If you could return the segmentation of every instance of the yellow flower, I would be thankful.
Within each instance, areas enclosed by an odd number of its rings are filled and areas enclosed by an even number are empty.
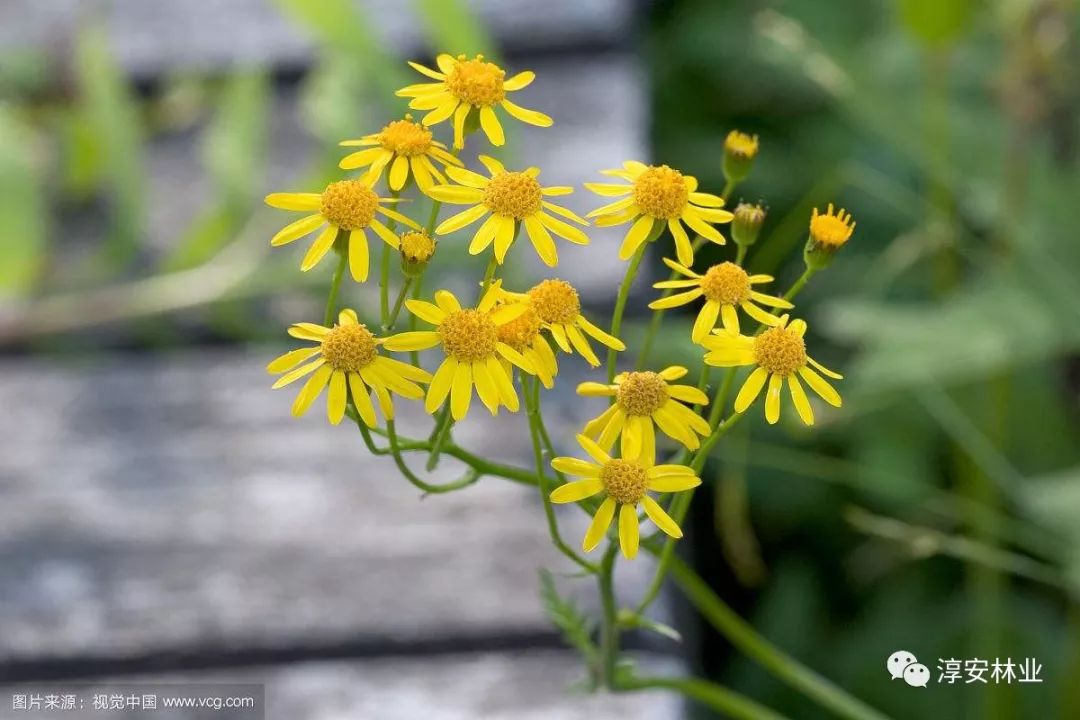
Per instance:
[[[655,459],[655,438],[654,423],[663,432],[692,451],[701,446],[697,435],[706,436],[711,432],[708,422],[679,401],[703,405],[708,403],[708,398],[698,387],[668,384],[685,376],[688,369],[678,366],[671,366],[658,373],[649,371],[624,372],[617,375],[611,385],[594,382],[582,382],[577,389],[578,394],[585,396],[614,397],[615,401],[607,410],[586,424],[582,434],[596,441],[604,449],[610,448],[621,432],[621,455]]]
[[[746,178],[751,171],[754,159],[758,152],[759,145],[758,136],[745,134],[737,130],[733,130],[725,137],[723,166],[725,177],[730,180],[740,181]]]
[[[541,334],[543,323],[531,302],[524,301],[525,309],[519,317],[498,327],[498,340],[523,355],[530,363],[545,387],[550,389],[554,384],[554,378],[558,371],[556,358],[548,342]],[[510,374],[509,361],[502,359],[505,370]]]
[[[412,68],[437,82],[410,85],[397,91],[398,96],[411,98],[409,105],[412,109],[429,111],[422,119],[423,125],[428,126],[453,118],[455,148],[464,148],[464,132],[467,118],[474,108],[478,110],[479,124],[493,145],[502,146],[505,141],[503,129],[494,109],[497,104],[512,116],[526,123],[547,128],[554,123],[550,117],[537,111],[522,108],[506,98],[507,93],[524,89],[534,80],[535,74],[530,71],[521,72],[507,80],[503,69],[486,61],[481,54],[470,60],[461,54],[456,58],[448,54],[440,54],[436,59],[439,72],[413,62],[408,63]]]
[[[312,213],[280,230],[271,240],[271,245],[278,246],[292,242],[318,229],[323,228],[301,263],[301,269],[306,272],[316,265],[333,246],[340,231],[348,234],[347,240],[349,265],[353,278],[359,282],[367,280],[369,265],[368,239],[365,231],[369,227],[390,246],[396,249],[399,244],[398,236],[376,217],[376,212],[419,231],[420,226],[407,217],[380,204],[394,201],[379,197],[370,184],[362,180],[351,179],[330,183],[322,193],[273,193],[265,197],[266,204],[279,209]]]
[[[378,355],[378,348],[385,340],[377,338],[361,323],[353,310],[345,309],[339,313],[338,324],[331,328],[311,323],[298,323],[289,328],[289,334],[294,337],[319,343],[315,346],[290,351],[273,360],[266,368],[270,374],[284,373],[272,386],[277,389],[310,375],[294,402],[291,414],[301,416],[329,384],[327,415],[330,422],[336,425],[343,419],[349,395],[361,419],[371,428],[377,425],[375,410],[369,395],[369,388],[374,391],[383,415],[388,419],[395,417],[390,391],[411,399],[423,398],[424,390],[415,383],[428,383],[433,378],[429,373],[406,363]]]
[[[807,327],[803,320],[795,320],[788,324],[788,315],[783,315],[779,324],[754,337],[718,330],[704,340],[703,344],[707,350],[704,359],[707,364],[722,367],[756,365],[736,396],[734,407],[736,412],[744,412],[755,400],[768,380],[765,404],[765,415],[768,422],[774,424],[779,420],[782,384],[786,380],[795,409],[805,424],[814,424],[814,415],[801,382],[800,377],[824,400],[835,407],[840,407],[842,402],[839,394],[818,372],[835,379],[842,379],[841,375],[828,369],[808,356],[805,347],[804,335]]]
[[[453,294],[443,289],[435,293],[435,304],[418,300],[407,300],[406,305],[416,317],[436,326],[436,330],[405,332],[386,339],[383,346],[394,351],[425,350],[441,344],[445,358],[434,374],[425,401],[425,411],[433,414],[450,395],[451,416],[456,420],[464,419],[470,406],[474,386],[481,401],[494,416],[501,404],[516,412],[520,406],[510,371],[501,363],[502,358],[531,374],[536,372],[530,361],[508,344],[499,339],[499,329],[524,314],[526,307],[519,303],[496,305],[500,292],[497,282],[485,294],[475,309],[463,309]]]
[[[388,182],[390,189],[400,191],[408,180],[410,171],[420,189],[425,191],[437,182],[446,183],[445,177],[434,164],[461,166],[462,162],[446,150],[443,143],[433,140],[432,132],[421,124],[412,121],[411,115],[406,115],[404,119],[390,122],[378,133],[368,135],[356,140],[341,141],[340,146],[357,146],[367,148],[352,153],[341,160],[339,167],[348,171],[371,166],[364,179],[372,187],[380,179],[385,168],[390,167]]]
[[[639,545],[638,503],[642,505],[646,514],[658,528],[673,538],[683,537],[679,526],[647,492],[679,492],[697,487],[701,482],[692,469],[682,465],[655,465],[652,460],[634,457],[612,458],[601,447],[584,435],[577,435],[578,442],[594,462],[590,462],[572,457],[555,457],[551,464],[556,470],[571,476],[583,478],[558,487],[550,495],[552,502],[559,503],[577,502],[602,492],[606,494],[584,537],[583,548],[586,553],[595,549],[605,535],[618,507],[619,513],[618,523],[620,546],[625,558],[635,558]]]
[[[587,338],[586,334],[608,347],[621,352],[627,347],[623,342],[597,327],[581,314],[581,304],[577,290],[564,280],[553,278],[542,281],[523,294],[502,291],[503,295],[528,303],[536,312],[544,328],[548,330],[559,347],[566,353],[572,353],[575,349],[593,367],[599,366],[600,362]]]
[[[857,224],[853,220],[851,214],[842,209],[834,214],[834,205],[830,203],[825,213],[821,214],[814,207],[809,229],[810,242],[826,251],[835,252],[849,240]]]
[[[688,267],[693,264],[693,250],[683,221],[695,232],[717,244],[725,244],[725,238],[709,223],[727,223],[733,218],[732,213],[721,209],[725,201],[717,196],[697,191],[697,180],[665,165],[650,167],[635,161],[626,161],[621,169],[605,170],[601,173],[630,181],[630,185],[601,183],[585,183],[585,187],[601,196],[617,197],[628,196],[592,211],[587,217],[597,217],[597,226],[612,226],[634,221],[619,250],[619,259],[628,260],[651,236],[655,223],[666,223],[674,238],[679,262]]]
[[[586,226],[587,221],[568,209],[547,201],[544,197],[572,193],[571,187],[542,187],[537,179],[541,171],[534,167],[518,172],[508,172],[498,160],[481,154],[479,159],[492,175],[488,178],[463,168],[447,167],[447,174],[459,185],[438,185],[427,190],[430,197],[442,202],[474,206],[445,220],[436,229],[436,234],[443,235],[459,230],[490,214],[474,235],[468,249],[470,254],[477,255],[494,243],[496,261],[501,264],[517,233],[519,224],[523,225],[540,258],[549,266],[557,265],[558,255],[551,232],[576,244],[588,244],[589,238],[582,230],[553,217],[550,212]]]
[[[654,288],[663,289],[693,288],[683,292],[653,301],[648,307],[655,310],[672,308],[687,304],[704,295],[705,302],[698,315],[692,330],[692,341],[699,343],[714,329],[718,318],[722,318],[724,328],[737,334],[740,328],[736,307],[740,307],[752,318],[765,325],[775,325],[779,323],[779,318],[761,309],[756,303],[788,310],[794,306],[784,299],[754,291],[752,285],[770,282],[774,279],[766,274],[750,275],[736,263],[725,262],[711,266],[703,276],[664,257],[664,262],[672,269],[690,279],[664,281],[654,284]]]

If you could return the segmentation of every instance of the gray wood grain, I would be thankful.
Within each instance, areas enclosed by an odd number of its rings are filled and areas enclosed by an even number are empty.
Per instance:
[[[93,358],[6,360],[0,371],[0,449],[0,607],[0,659],[128,655],[178,648],[276,647],[349,638],[374,642],[551,631],[537,598],[537,568],[571,569],[552,549],[536,490],[489,478],[462,492],[425,498],[400,477],[387,459],[370,457],[353,427],[328,427],[319,404],[302,420],[288,415],[294,389],[271,391],[263,367],[281,348],[251,351],[190,352],[155,356],[107,355]],[[475,413],[456,430],[461,445],[526,466],[531,456],[524,416],[503,414],[498,420]],[[579,401],[549,403],[552,433],[564,451],[572,449],[573,430],[597,408]],[[629,605],[638,596],[650,571],[648,559],[624,564],[620,585]],[[564,525],[567,541],[578,544],[588,519],[569,507]],[[400,403],[403,433],[426,419],[418,403]],[[562,586],[593,603],[596,589],[586,580],[561,579]],[[575,363],[564,362],[563,393],[573,392]],[[447,461],[435,479],[449,479],[456,471]]]

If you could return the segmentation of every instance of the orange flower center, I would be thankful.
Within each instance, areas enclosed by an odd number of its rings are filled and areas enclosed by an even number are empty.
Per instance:
[[[617,387],[616,398],[619,405],[629,416],[650,416],[667,402],[669,396],[666,382],[659,374],[650,371],[628,372]]]
[[[353,230],[366,228],[374,218],[379,202],[377,194],[366,184],[359,180],[352,179],[334,182],[327,186],[322,195],[321,213],[333,225],[346,230]]]
[[[363,324],[356,325],[337,325],[322,339],[321,352],[327,363],[335,369],[350,372],[358,372],[375,360],[377,354],[375,337]]]
[[[701,287],[707,299],[726,305],[736,305],[748,299],[751,289],[749,277],[744,269],[732,262],[724,262],[710,267],[701,281]]]
[[[551,324],[569,324],[575,321],[580,314],[581,305],[577,291],[567,282],[559,279],[547,279],[534,286],[528,293],[532,306],[543,322]]]
[[[446,80],[446,86],[450,93],[460,101],[473,106],[490,106],[501,102],[505,97],[506,93],[504,85],[505,71],[492,63],[484,61],[482,55],[477,55],[475,59],[467,60],[461,55]]]
[[[633,194],[635,203],[643,213],[652,217],[667,220],[680,217],[687,204],[689,192],[682,174],[666,165],[648,167],[634,182]]]
[[[542,195],[542,188],[537,180],[524,172],[502,172],[495,175],[484,190],[483,203],[495,214],[521,220],[537,213],[541,209]]]
[[[466,309],[449,313],[438,328],[445,354],[461,362],[472,363],[495,356],[498,334],[496,325],[490,318],[488,313],[483,313],[474,309]]]
[[[621,459],[613,459],[601,467],[600,478],[604,485],[607,495],[614,499],[621,504],[636,504],[645,496],[648,488],[648,478],[645,468],[635,462]]]
[[[393,121],[385,126],[379,134],[379,141],[382,147],[398,155],[409,157],[425,155],[431,149],[432,139],[432,132],[419,123],[413,122],[408,116],[406,119]]]
[[[786,377],[790,375],[805,365],[807,361],[804,339],[786,327],[774,327],[767,330],[755,338],[753,350],[755,362],[770,373]]]

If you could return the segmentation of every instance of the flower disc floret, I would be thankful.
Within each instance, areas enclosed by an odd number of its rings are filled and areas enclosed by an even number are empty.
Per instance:
[[[618,503],[634,505],[639,502],[645,497],[649,482],[646,470],[638,463],[621,459],[612,459],[601,467],[600,477],[608,496],[612,498]]]
[[[323,191],[321,199],[321,213],[331,224],[346,230],[354,230],[366,228],[372,221],[379,206],[379,196],[365,183],[359,180],[345,180],[332,183]]]
[[[472,309],[452,311],[439,326],[438,331],[446,355],[460,362],[474,363],[495,356],[498,339],[498,328],[487,313]]]
[[[555,324],[565,324],[572,323],[579,317],[581,309],[580,299],[577,292],[568,282],[557,279],[547,279],[536,285],[528,292],[531,304],[543,322]]]
[[[377,355],[376,341],[374,336],[362,323],[353,325],[339,325],[330,330],[321,342],[321,352],[327,363],[336,370],[358,372],[373,362]]]
[[[633,191],[634,201],[644,214],[657,218],[668,220],[680,217],[686,206],[689,196],[689,191],[682,173],[666,165],[648,167],[634,182]]]
[[[483,203],[495,214],[521,220],[540,211],[542,206],[542,187],[534,177],[524,172],[503,172],[495,174],[484,190]]]
[[[429,129],[407,117],[406,119],[392,121],[383,128],[378,137],[381,147],[398,155],[409,157],[423,156],[431,150],[433,134]]]
[[[483,55],[477,55],[475,59],[467,60],[462,54],[446,79],[446,87],[457,99],[467,104],[481,107],[494,105],[504,101],[506,94],[504,83],[505,71],[492,63],[484,61]]]
[[[661,408],[667,402],[669,395],[666,381],[657,373],[649,371],[629,372],[618,386],[616,393],[616,398],[619,406],[630,416],[641,416],[648,417]]]
[[[784,377],[791,375],[808,363],[804,338],[787,327],[775,327],[767,330],[755,338],[753,348],[755,362],[770,373]]]
[[[540,332],[542,323],[536,311],[530,306],[518,317],[498,327],[497,334],[498,340],[508,345],[519,352],[525,352],[530,348]]]
[[[724,305],[737,305],[749,299],[751,291],[751,284],[749,276],[744,269],[732,262],[724,262],[710,267],[701,280],[701,288],[706,298]]]

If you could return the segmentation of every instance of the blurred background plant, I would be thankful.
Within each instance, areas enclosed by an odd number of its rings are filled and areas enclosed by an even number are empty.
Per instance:
[[[800,295],[800,313],[810,318],[820,361],[846,370],[844,409],[808,433],[797,424],[744,423],[721,447],[721,459],[707,470],[712,497],[699,493],[686,555],[763,635],[867,702],[896,717],[1073,718],[1080,709],[1080,531],[1080,421],[1078,407],[1080,328],[1080,246],[1074,235],[1080,193],[1077,4],[1071,0],[879,0],[868,2],[670,0],[641,4],[641,36],[625,42],[638,48],[650,73],[653,158],[698,176],[704,188],[720,189],[724,137],[732,127],[760,136],[761,147],[753,172],[734,197],[767,203],[770,212],[748,265],[788,286],[803,270],[798,258],[811,210],[832,201],[854,211],[859,228],[836,262]],[[318,186],[335,176],[339,140],[381,124],[388,110],[369,103],[404,84],[405,66],[377,38],[362,6],[346,0],[275,0],[281,11],[315,38],[320,61],[304,73],[252,64],[224,75],[193,70],[168,76],[130,77],[121,70],[94,15],[88,12],[69,46],[7,52],[0,63],[0,345],[8,351],[52,354],[262,340],[280,334],[280,322],[254,322],[297,302],[317,303],[289,257],[266,252],[274,218],[256,207],[277,123],[276,98],[298,92],[310,146],[296,150],[290,176],[298,186]],[[886,679],[884,659],[899,647],[913,652],[937,674],[938,658],[1035,658],[1042,666],[1043,685],[932,686],[924,693]],[[724,637],[701,630],[685,647],[698,670],[793,717],[829,717],[731,648]],[[204,157],[198,213],[178,213],[152,186],[147,143],[186,148],[194,138]],[[418,0],[423,36],[430,47],[494,54],[496,43],[459,0]],[[693,315],[673,312],[653,359],[661,363],[698,358],[687,339]],[[642,301],[629,340],[648,320]]]

